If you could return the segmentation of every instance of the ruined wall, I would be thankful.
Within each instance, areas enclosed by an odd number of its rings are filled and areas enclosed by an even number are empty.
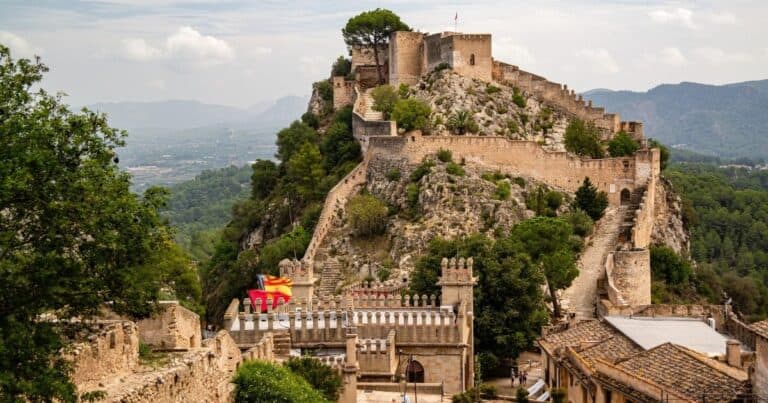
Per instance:
[[[409,85],[413,85],[417,83],[424,71],[423,61],[424,55],[424,34],[419,32],[399,31],[392,34],[390,38],[389,57],[389,84],[397,87],[402,83]]]
[[[351,52],[351,68],[354,73],[359,66],[366,66],[375,65],[375,57],[372,47],[352,47]],[[379,60],[380,64],[385,65],[388,63],[389,54],[387,44],[379,49]]]
[[[493,60],[492,62],[491,38],[491,34],[457,34],[443,38],[449,45],[450,63],[454,71],[464,76],[489,82],[492,80]]]
[[[368,158],[364,158],[364,160],[331,189],[326,197],[324,205],[316,225],[312,238],[305,252],[303,259],[313,265],[315,255],[329,230],[333,227],[333,221],[336,216],[337,209],[343,209],[347,201],[352,194],[355,187],[364,183],[366,178],[366,173]]]
[[[162,310],[150,318],[142,320],[138,324],[139,333],[142,341],[156,349],[167,350],[184,350],[201,347],[201,326],[199,316],[195,313],[182,306],[176,301],[160,302]]]
[[[634,214],[634,220],[632,230],[632,243],[635,249],[645,249],[650,245],[654,222],[655,201],[656,185],[657,181],[653,178],[647,182],[647,187],[642,197],[638,208]]]
[[[135,323],[130,321],[109,321],[94,325],[94,333],[89,336],[87,341],[74,344],[67,357],[72,361],[73,372],[71,378],[75,385],[84,385],[97,382],[107,376],[116,376],[133,371],[138,365],[139,332]]]
[[[170,365],[151,372],[139,373],[120,382],[112,383],[103,389],[107,394],[106,402],[166,403],[177,402],[231,402],[233,386],[230,381],[241,360],[240,350],[226,331],[220,331],[214,338],[205,340],[203,349],[188,352],[179,358],[172,360]]]
[[[650,251],[646,249],[645,250],[629,251],[615,251],[613,254],[613,266],[612,281],[621,294],[625,302],[632,306],[647,305],[651,303],[651,288]]]
[[[582,183],[584,177],[589,177],[593,184],[608,194],[609,202],[613,205],[618,205],[620,201],[619,191],[627,187],[631,191],[635,189],[636,183],[644,183],[644,173],[638,178],[642,181],[636,181],[636,165],[650,166],[651,162],[645,160],[659,152],[638,153],[635,157],[595,159],[586,159],[563,152],[550,152],[545,150],[537,143],[530,141],[512,140],[501,137],[479,136],[421,136],[417,134],[408,134],[404,136],[392,137],[373,137],[369,139],[369,152],[386,157],[407,158],[411,164],[420,163],[425,156],[436,153],[439,149],[448,149],[452,151],[455,158],[470,161],[509,173],[528,176],[569,192],[575,192]]]
[[[335,111],[346,106],[352,105],[354,96],[354,81],[348,80],[344,77],[338,76],[332,78],[333,92],[333,107]]]

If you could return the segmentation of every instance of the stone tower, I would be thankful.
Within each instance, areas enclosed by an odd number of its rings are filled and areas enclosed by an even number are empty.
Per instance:
[[[316,280],[314,276],[312,265],[304,260],[300,261],[296,259],[291,260],[287,259],[283,259],[279,264],[279,268],[280,276],[293,279],[292,300],[299,302],[306,302],[309,309],[311,309],[311,302],[314,291],[314,284]]]
[[[443,258],[441,264],[441,276],[437,284],[441,287],[442,293],[441,306],[463,307],[467,311],[473,311],[473,287],[477,282],[477,278],[473,277],[473,260],[471,257],[467,259],[461,258],[458,259],[454,258],[449,259]]]

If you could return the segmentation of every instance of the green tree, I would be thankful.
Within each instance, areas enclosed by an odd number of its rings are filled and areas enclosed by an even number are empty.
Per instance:
[[[566,150],[575,154],[582,156],[587,156],[593,158],[604,158],[604,153],[600,141],[598,129],[590,122],[585,122],[579,119],[574,119],[569,124],[566,129],[564,140]]]
[[[411,290],[420,294],[439,294],[440,290],[436,284],[439,276],[440,264],[443,257],[456,256],[472,256],[474,260],[474,272],[479,278],[478,283],[474,290],[475,314],[475,350],[486,357],[483,361],[486,366],[493,362],[500,362],[498,358],[515,357],[521,352],[531,347],[538,334],[538,330],[547,322],[547,314],[542,300],[541,287],[544,283],[543,271],[534,265],[528,256],[520,253],[517,243],[507,238],[494,241],[482,235],[477,234],[454,240],[445,240],[437,237],[431,241],[425,254],[416,263],[416,267],[411,280]],[[483,371],[492,372],[496,368],[484,367]]]
[[[341,375],[328,366],[314,358],[308,357],[303,357],[299,358],[293,357],[283,364],[292,372],[302,377],[315,389],[322,393],[328,401],[337,401],[343,387],[343,383]]]
[[[167,191],[151,187],[141,198],[130,191],[130,176],[118,169],[115,149],[123,144],[125,133],[110,127],[105,116],[85,109],[78,113],[71,112],[58,96],[54,97],[37,88],[47,68],[39,60],[13,59],[7,47],[0,46],[0,213],[0,401],[76,401],[75,389],[69,378],[69,367],[59,353],[64,346],[61,326],[40,319],[42,314],[55,313],[58,318],[91,318],[105,301],[111,301],[115,312],[137,318],[146,316],[154,311],[162,288],[174,289],[170,273],[160,270],[177,270],[175,251],[168,251],[172,235],[157,212],[167,199]],[[152,263],[165,262],[163,254],[171,254],[174,261],[157,271]],[[194,295],[193,286],[181,293]]]
[[[308,111],[301,115],[301,122],[302,122],[313,129],[317,130],[320,126],[320,122],[318,116],[312,112]]]
[[[455,134],[462,135],[468,133],[475,133],[479,131],[479,127],[471,113],[466,110],[456,111],[453,115],[451,115],[447,122],[446,127]]]
[[[329,172],[346,162],[351,161],[358,162],[361,157],[361,150],[360,145],[353,135],[349,127],[345,123],[336,121],[327,129],[320,146],[320,150],[323,155],[325,169]]]
[[[397,101],[391,115],[391,119],[397,122],[398,127],[408,131],[417,129],[424,130],[428,128],[429,118],[431,111],[430,107],[424,101],[412,98],[402,99]]]
[[[690,264],[685,259],[681,257],[670,248],[665,246],[651,246],[650,250],[651,256],[651,268],[655,280],[662,280],[672,285],[687,283],[692,271]]]
[[[608,151],[612,157],[633,156],[640,147],[639,143],[624,131],[619,131],[608,143]]]
[[[525,388],[521,387],[518,387],[516,391],[516,400],[514,400],[518,403],[528,403],[529,401],[528,395],[529,396],[528,392]]]
[[[251,177],[252,197],[257,200],[264,199],[269,196],[278,182],[279,178],[279,173],[277,165],[272,161],[258,159],[252,166],[253,173]]]
[[[343,56],[339,56],[332,66],[332,76],[335,77],[340,76],[347,77],[351,72],[351,60]]]
[[[386,204],[377,198],[369,194],[361,194],[353,197],[349,202],[347,206],[347,211],[351,225],[357,235],[365,237],[383,233],[386,227],[387,221],[388,208]]]
[[[232,381],[235,385],[234,398],[236,403],[276,402],[285,403],[299,403],[310,402],[327,403],[331,401],[326,399],[320,391],[314,389],[305,379],[283,366],[261,361],[249,361],[242,364],[238,369]]]
[[[318,146],[312,143],[305,143],[291,158],[287,163],[286,176],[298,195],[305,200],[314,200],[322,196],[322,190],[318,185],[325,175],[325,171],[323,167],[323,158],[318,148]]]
[[[282,130],[277,134],[277,142],[278,150],[276,156],[278,158],[283,162],[288,162],[299,149],[306,143],[315,143],[318,137],[316,131],[304,123],[295,120],[289,127]]]
[[[533,263],[542,269],[546,277],[555,317],[560,317],[560,307],[556,292],[569,286],[579,273],[576,264],[576,259],[574,251],[580,248],[580,243],[577,243],[571,238],[573,231],[569,223],[562,219],[547,217],[536,217],[515,225],[511,230],[510,237],[516,244],[519,253],[528,255]]]
[[[561,388],[556,388],[554,389],[553,389],[551,394],[553,403],[563,403],[566,401],[567,393],[565,389]]]
[[[596,187],[591,182],[589,178],[586,176],[582,184],[577,190],[575,200],[576,207],[587,213],[592,219],[596,221],[602,217],[604,211],[608,205],[607,194],[602,191],[598,191]]]
[[[592,231],[594,224],[593,220],[591,218],[587,213],[580,209],[576,208],[565,214],[562,218],[566,220],[571,226],[575,234],[582,237],[589,235]]]
[[[393,32],[400,31],[411,31],[410,27],[401,21],[400,17],[391,11],[386,9],[377,8],[377,9],[361,13],[349,19],[346,25],[342,30],[342,34],[345,42],[349,47],[369,47],[373,49],[379,83],[383,84],[385,81],[382,72],[379,53],[388,44],[390,36]]]
[[[397,90],[391,85],[384,84],[378,86],[372,90],[371,95],[374,102],[372,109],[383,113],[385,119],[389,119],[395,105],[400,98]]]

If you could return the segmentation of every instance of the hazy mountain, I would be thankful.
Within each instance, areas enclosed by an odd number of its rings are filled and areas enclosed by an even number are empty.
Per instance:
[[[180,130],[209,126],[222,126],[244,128],[282,126],[299,117],[306,111],[307,99],[295,96],[285,96],[273,102],[264,102],[258,103],[248,108],[239,108],[228,106],[202,103],[197,101],[183,100],[174,100],[154,102],[121,102],[99,103],[87,106],[92,109],[107,113],[111,126],[128,129],[147,128],[158,128]]]
[[[595,105],[604,106],[607,111],[619,113],[623,120],[638,120],[643,122],[646,136],[656,138],[665,143],[693,150],[705,154],[727,157],[768,157],[768,79],[723,85],[709,85],[687,82],[660,85],[646,92],[595,90],[584,92],[585,98],[592,100]]]

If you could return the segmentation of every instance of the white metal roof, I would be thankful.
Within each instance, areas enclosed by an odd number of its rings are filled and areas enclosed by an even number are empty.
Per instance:
[[[638,317],[606,316],[605,320],[626,336],[643,348],[647,350],[668,342],[683,346],[709,356],[724,355],[726,351],[726,342],[728,338],[718,332],[703,321],[691,318],[649,317]]]

